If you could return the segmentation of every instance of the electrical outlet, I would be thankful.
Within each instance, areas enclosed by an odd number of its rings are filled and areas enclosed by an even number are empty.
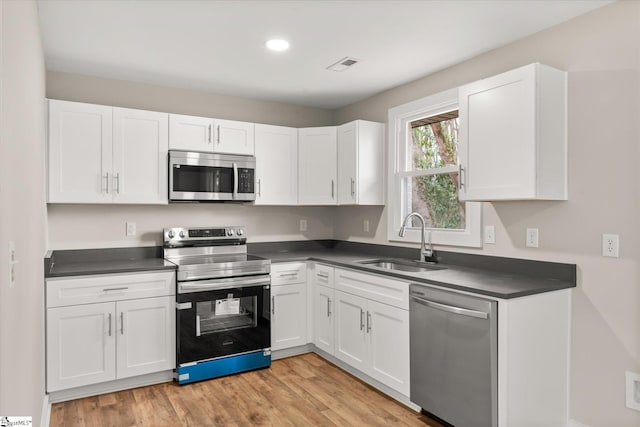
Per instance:
[[[126,236],[136,236],[136,223],[134,222],[126,222]]]
[[[300,219],[299,227],[301,232],[307,231],[307,220],[305,219]]]
[[[602,256],[606,257],[610,257],[619,258],[619,235],[615,234],[602,234]]]
[[[631,409],[634,409],[640,411],[640,374],[632,372],[627,371],[625,374],[626,406]]]
[[[539,237],[538,229],[536,228],[527,228],[526,231],[526,247],[536,248],[538,247]]]
[[[366,220],[366,218],[363,222],[363,231],[368,233],[370,230],[370,224],[369,220]]]
[[[11,240],[8,244],[8,261],[9,270],[8,268],[9,278],[9,286],[11,289],[15,283],[15,264],[17,263],[15,253],[15,243]]]
[[[484,227],[484,243],[489,244],[495,244],[495,226],[491,225],[488,225]]]

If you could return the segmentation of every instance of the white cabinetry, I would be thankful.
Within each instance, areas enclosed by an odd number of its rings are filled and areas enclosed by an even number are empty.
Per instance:
[[[194,116],[169,114],[169,147],[172,149],[207,152],[254,155],[254,124],[246,122],[216,119]]]
[[[298,132],[296,128],[256,124],[255,130],[256,180],[256,205],[296,205],[298,201]]]
[[[337,190],[338,198],[337,202],[341,205],[384,205],[384,185],[385,179],[384,154],[384,124],[361,120],[357,120],[337,127],[337,175],[338,181]]]
[[[336,127],[299,128],[298,149],[298,168],[299,174],[298,201],[299,205],[335,205],[337,201],[337,190],[336,186],[337,176],[337,138]]]
[[[65,101],[49,100],[48,170],[48,203],[124,203],[167,204],[167,180],[168,114]]]
[[[470,201],[519,200],[567,200],[567,81],[566,72],[536,63],[459,87],[459,146],[460,164],[462,169],[460,199]]]
[[[273,264],[271,270],[271,310],[272,315],[271,324],[271,349],[275,351],[307,344],[307,300],[306,277],[306,264],[303,262],[293,263]]]
[[[313,306],[313,316],[314,342],[315,346],[331,355],[334,355],[335,342],[334,338],[335,310],[334,283],[334,268],[326,265],[316,264],[314,270],[313,291],[314,289]]]
[[[408,298],[408,284],[403,282],[374,275],[342,269],[335,269],[335,354],[337,358],[406,396],[409,395],[409,327]]]
[[[135,273],[123,275],[106,275],[48,279],[46,283],[47,305],[47,391],[52,392],[162,371],[175,368],[175,301],[174,292],[175,272],[159,272],[155,273]]]

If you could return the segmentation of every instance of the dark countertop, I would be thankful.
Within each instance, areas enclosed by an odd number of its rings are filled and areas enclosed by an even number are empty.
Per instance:
[[[271,259],[272,263],[303,261],[308,260],[383,275],[421,284],[432,285],[504,299],[514,298],[575,287],[576,283],[576,265],[567,264],[477,255],[440,252],[438,256],[440,266],[447,268],[418,273],[395,271],[361,264],[357,262],[381,258],[412,260],[417,258],[419,250],[381,245],[368,245],[349,242],[332,243],[312,248],[281,248],[267,246],[273,244],[253,244],[252,253]]]
[[[134,248],[92,249],[80,250],[66,250],[50,252],[44,260],[45,278],[88,275],[137,272],[159,270],[176,270],[176,265],[162,259],[162,248],[154,247],[137,247]]]
[[[322,241],[309,241],[250,243],[247,248],[250,253],[270,259],[273,263],[303,261],[312,261],[379,274],[412,282],[432,285],[505,299],[576,287],[576,265],[439,251],[438,256],[439,266],[447,268],[419,273],[395,271],[359,264],[358,261],[380,258],[395,258],[409,260],[417,259],[418,249],[391,246],[326,240]],[[162,247],[124,248],[53,251],[45,260],[45,278],[56,277],[176,269],[175,265],[162,259]]]

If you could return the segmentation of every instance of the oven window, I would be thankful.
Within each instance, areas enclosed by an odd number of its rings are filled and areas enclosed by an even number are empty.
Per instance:
[[[248,296],[236,298],[231,294],[227,298],[201,302],[196,302],[196,336],[198,336],[237,329],[250,328],[255,328],[257,325],[257,296]]]
[[[172,168],[173,175],[173,191],[182,192],[230,193],[233,192],[233,168],[202,166],[180,165]]]

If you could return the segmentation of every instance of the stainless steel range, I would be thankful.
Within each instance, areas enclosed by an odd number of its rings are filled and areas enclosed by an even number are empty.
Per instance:
[[[270,260],[247,254],[245,228],[238,226],[228,227],[184,228],[164,228],[164,258],[177,265],[177,322],[177,375],[179,384],[183,384],[269,366],[271,361],[270,342]]]

